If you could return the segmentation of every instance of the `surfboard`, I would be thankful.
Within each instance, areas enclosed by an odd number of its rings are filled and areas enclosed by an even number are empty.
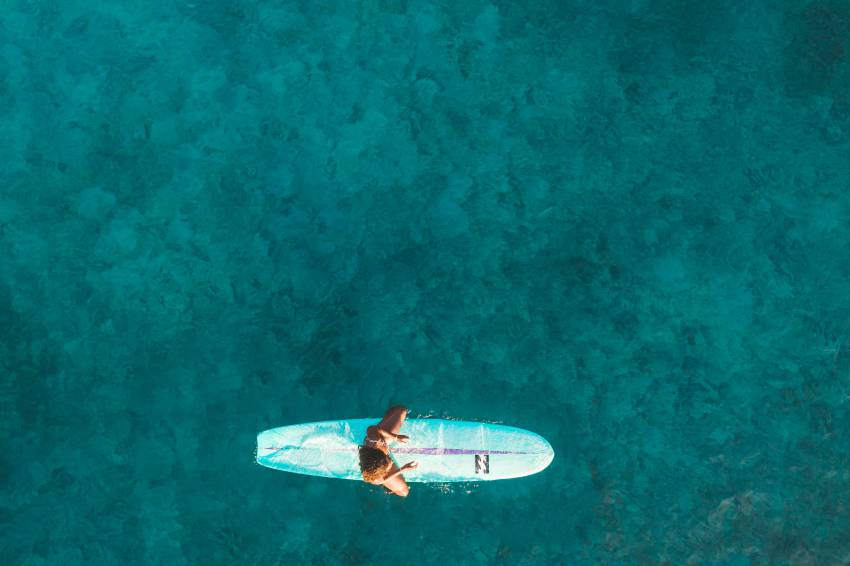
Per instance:
[[[552,462],[555,454],[551,446],[541,435],[515,427],[485,423],[436,419],[407,419],[399,432],[409,436],[409,443],[390,442],[390,452],[399,467],[414,460],[420,464],[417,468],[403,473],[407,482],[439,482],[484,481],[523,477],[542,471]],[[362,480],[358,449],[366,435],[367,426],[378,424],[380,417],[299,424],[270,429],[258,434],[256,461],[266,467],[295,473],[342,479]]]

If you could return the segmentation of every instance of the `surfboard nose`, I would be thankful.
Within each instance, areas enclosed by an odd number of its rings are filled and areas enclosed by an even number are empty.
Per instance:
[[[555,454],[554,450],[550,443],[543,437],[533,432],[536,441],[535,444],[534,451],[538,456],[538,463],[537,472],[544,470],[553,462]]]

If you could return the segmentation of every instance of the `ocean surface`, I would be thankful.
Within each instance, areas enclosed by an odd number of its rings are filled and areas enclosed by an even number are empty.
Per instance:
[[[625,1],[202,1],[9,0],[0,9],[0,559],[3,565],[143,564],[148,565],[850,565],[850,3],[840,1],[629,0]],[[535,431],[551,441],[557,455],[550,468],[530,478],[479,484],[415,485],[406,500],[364,483],[293,475],[261,467],[254,462],[255,435],[266,428],[319,420],[377,416],[400,402],[413,414],[502,423]]]

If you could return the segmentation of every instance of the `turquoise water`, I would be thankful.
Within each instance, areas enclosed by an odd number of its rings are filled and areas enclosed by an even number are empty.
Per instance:
[[[623,1],[617,2],[356,2],[12,0],[0,10],[0,530],[2,564],[526,564],[850,565],[850,222],[850,6],[844,2]],[[253,463],[255,434],[262,429],[298,422],[377,415],[394,402],[408,404],[414,414],[500,422],[533,430],[551,441],[557,457],[548,470],[531,478],[459,487],[415,485],[408,499],[392,498],[365,484],[284,474]]]

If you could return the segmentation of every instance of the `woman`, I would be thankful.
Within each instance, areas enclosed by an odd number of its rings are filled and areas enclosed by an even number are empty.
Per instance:
[[[367,427],[367,435],[362,445],[359,449],[361,472],[365,481],[377,485],[382,485],[390,492],[403,497],[408,496],[409,488],[402,475],[404,471],[416,469],[418,462],[410,462],[399,468],[390,456],[389,443],[394,441],[404,443],[408,442],[408,436],[398,433],[408,413],[407,408],[400,406],[395,406],[388,409],[382,420],[376,425]]]

